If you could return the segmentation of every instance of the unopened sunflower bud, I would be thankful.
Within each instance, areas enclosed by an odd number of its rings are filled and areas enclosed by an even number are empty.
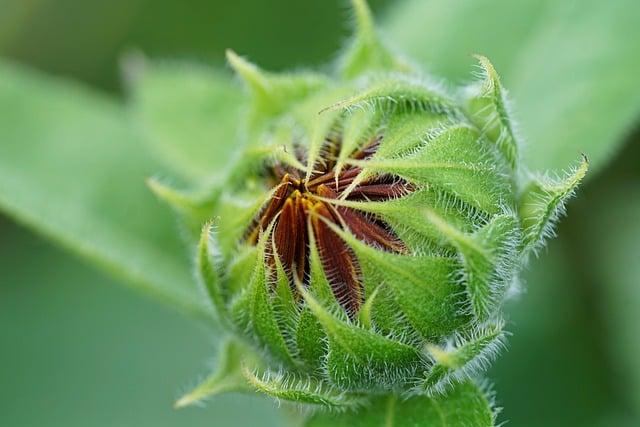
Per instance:
[[[197,266],[218,314],[232,335],[261,355],[259,364],[252,355],[231,374],[236,384],[240,368],[249,386],[280,399],[334,407],[357,405],[373,395],[388,393],[436,393],[484,368],[503,342],[500,308],[528,253],[538,248],[587,169],[586,161],[565,180],[537,180],[520,165],[518,142],[498,75],[487,59],[478,56],[484,79],[454,93],[444,90],[419,71],[411,69],[378,39],[365,2],[354,0],[358,27],[356,37],[341,59],[335,74],[268,74],[230,51],[228,61],[249,88],[252,105],[242,126],[247,138],[209,213],[216,220],[204,227]]]

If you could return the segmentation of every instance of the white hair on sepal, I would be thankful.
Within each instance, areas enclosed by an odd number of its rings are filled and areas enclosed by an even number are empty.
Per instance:
[[[425,394],[431,396],[444,394],[456,384],[473,378],[486,370],[490,364],[505,346],[505,338],[506,334],[503,330],[503,321],[499,319],[491,323],[476,326],[466,332],[456,332],[439,345],[432,345],[428,344],[425,348],[425,352],[431,363],[431,370],[420,382],[415,384],[411,392],[418,394]],[[440,374],[435,383],[427,385],[423,383],[433,374],[435,369],[440,369]],[[455,361],[466,349],[470,354],[465,356],[462,360]],[[447,364],[452,362],[454,366],[447,366]],[[446,362],[450,358],[454,359],[450,362]]]
[[[250,383],[259,391],[273,398],[279,405],[283,402],[296,406],[303,414],[310,414],[322,409],[337,412],[342,412],[349,409],[354,409],[365,405],[367,401],[365,397],[337,389],[329,384],[311,376],[303,374],[294,374],[283,369],[276,370],[266,370],[261,372],[246,370],[244,374]]]
[[[526,262],[530,254],[537,256],[539,251],[545,246],[547,240],[556,236],[555,228],[558,222],[566,213],[566,202],[574,197],[578,186],[586,174],[589,164],[587,157],[583,154],[580,163],[572,165],[569,169],[561,175],[555,172],[546,172],[542,174],[530,174],[528,186],[524,193],[520,195],[521,211],[526,209],[529,216],[532,212],[539,215],[526,218],[535,221],[524,229],[525,250],[524,257]],[[520,215],[526,215],[522,211]]]

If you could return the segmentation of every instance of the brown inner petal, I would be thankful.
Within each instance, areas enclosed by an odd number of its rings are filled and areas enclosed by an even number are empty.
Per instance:
[[[260,234],[274,221],[275,225],[271,239],[276,252],[267,259],[268,268],[272,270],[270,277],[274,277],[275,256],[279,257],[295,293],[295,279],[306,285],[309,279],[310,260],[307,221],[311,223],[311,231],[314,235],[323,270],[336,299],[351,317],[357,313],[364,299],[364,293],[358,259],[354,252],[329,224],[339,228],[346,228],[357,238],[366,244],[388,252],[405,253],[409,250],[385,222],[375,216],[347,207],[335,205],[326,199],[338,199],[362,171],[361,167],[348,167],[339,171],[335,170],[337,156],[340,151],[341,137],[328,139],[322,151],[322,158],[315,167],[318,171],[306,182],[300,178],[304,173],[294,170],[290,166],[279,164],[274,165],[270,176],[279,180],[272,197],[264,206],[245,232],[244,241],[255,246]],[[415,189],[404,180],[388,175],[366,178],[344,197],[348,200],[373,200],[380,201],[391,200],[408,194]],[[374,155],[382,139],[378,136],[351,155],[352,159],[360,160],[367,159]],[[302,161],[307,155],[296,148],[296,157]]]
[[[328,225],[325,221],[335,222],[336,219],[324,203],[318,202],[314,207],[311,220],[323,268],[328,281],[337,300],[345,309],[350,316],[356,315],[362,303],[363,295],[359,271],[358,262],[352,250]]]

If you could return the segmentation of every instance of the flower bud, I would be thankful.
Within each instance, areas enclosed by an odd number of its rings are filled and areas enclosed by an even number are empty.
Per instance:
[[[564,180],[536,179],[520,162],[518,140],[498,75],[486,57],[478,57],[483,78],[458,91],[449,91],[387,49],[377,35],[365,2],[355,1],[357,34],[333,73],[326,75],[309,73],[271,74],[229,51],[228,61],[249,89],[251,102],[242,127],[246,141],[239,147],[237,160],[218,190],[208,213],[214,220],[205,226],[198,251],[198,271],[220,319],[235,340],[234,355],[257,352],[227,375],[216,374],[215,378],[232,379],[238,389],[251,387],[280,399],[335,408],[355,405],[378,393],[441,393],[448,385],[479,372],[504,342],[500,306],[515,285],[524,260],[550,233],[563,205],[587,170],[586,160]]]

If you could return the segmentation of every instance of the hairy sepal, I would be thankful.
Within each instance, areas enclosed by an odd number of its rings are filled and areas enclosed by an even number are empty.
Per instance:
[[[532,179],[525,189],[520,197],[519,210],[524,235],[523,244],[524,253],[536,252],[543,247],[546,239],[554,236],[554,228],[558,220],[565,212],[565,204],[575,193],[578,186],[586,174],[589,166],[588,159],[584,155],[581,162],[562,178],[552,178],[548,176],[540,176]]]
[[[481,139],[481,135],[476,129],[465,124],[457,124],[444,128],[434,136],[425,140],[409,153],[401,157],[377,158],[367,161],[352,162],[368,171],[394,174],[419,185],[437,187],[475,208],[488,213],[498,213],[502,204],[513,205],[514,200],[508,175],[493,150]]]
[[[325,374],[332,383],[344,390],[361,391],[368,391],[392,388],[404,382],[406,378],[413,375],[423,363],[422,357],[416,348],[393,339],[375,333],[349,321],[343,319],[328,310],[306,290],[301,285],[299,288],[308,306],[324,329],[328,338],[328,352],[324,365]]]
[[[425,350],[432,364],[423,381],[416,387],[415,392],[431,395],[444,394],[458,383],[476,376],[488,368],[490,364],[504,345],[503,322],[497,322],[475,328],[466,333],[457,333],[445,341],[444,345],[426,344]]]
[[[394,113],[425,112],[442,115],[450,115],[461,117],[460,109],[456,106],[455,102],[443,89],[432,83],[420,78],[403,74],[390,73],[371,77],[366,82],[366,89],[349,98],[339,101],[327,107],[322,111],[346,110],[350,111],[361,109],[388,114]]]
[[[350,233],[336,228],[335,230],[353,249],[361,262],[367,291],[371,293],[381,283],[390,288],[395,301],[401,310],[400,315],[410,323],[412,330],[396,330],[398,336],[408,334],[407,339],[415,339],[413,331],[417,332],[421,337],[428,339],[449,334],[467,321],[461,309],[463,302],[461,288],[453,279],[456,265],[455,260],[446,257],[416,254],[411,256],[387,253],[364,244]],[[383,303],[385,299],[373,303],[374,310],[377,305]]]
[[[245,323],[245,331],[259,347],[266,349],[265,354],[271,356],[276,364],[280,364],[292,368],[297,367],[297,362],[286,340],[276,315],[275,309],[272,303],[274,296],[268,287],[272,286],[268,277],[266,253],[268,241],[273,229],[273,224],[261,234],[257,247],[257,254],[258,260],[249,283],[234,304],[234,311],[241,325]]]
[[[325,76],[314,73],[305,73],[277,74],[264,71],[254,64],[228,49],[227,58],[229,64],[246,85],[252,98],[250,117],[251,127],[261,125],[267,120],[283,113],[294,103],[328,86],[328,80]]]
[[[509,110],[509,105],[505,89],[502,87],[499,76],[490,61],[485,56],[475,55],[481,67],[481,80],[465,89],[464,93],[466,112],[471,121],[481,130],[484,136],[496,146],[507,162],[512,171],[516,171],[519,160],[519,144]]]
[[[222,280],[219,263],[220,263],[220,255],[216,245],[214,233],[214,223],[210,220],[202,228],[200,239],[197,249],[196,262],[196,268],[197,276],[201,285],[216,311],[216,315],[220,323],[228,326],[229,315],[226,304],[226,297],[222,285]]]
[[[344,413],[315,414],[304,426],[309,427],[357,427],[390,426],[477,427],[491,427],[495,425],[496,413],[491,395],[481,387],[469,381],[456,385],[448,394],[435,396],[417,395],[407,398],[403,398],[396,395],[390,395],[375,397],[368,406],[359,411],[348,411]]]
[[[365,0],[351,0],[354,14],[354,24],[355,30],[353,38],[343,54],[339,57],[338,66],[339,72],[344,78],[349,79],[374,70],[397,70],[406,71],[411,68],[407,63],[386,46],[378,33],[370,10]]]
[[[471,313],[480,324],[490,319],[497,311],[508,287],[514,278],[519,265],[518,261],[519,257],[518,248],[521,241],[517,217],[513,214],[508,213],[494,216],[490,222],[472,234],[465,233],[448,223],[446,219],[427,209],[425,215],[428,221],[438,228],[444,238],[456,247],[462,267],[458,276],[459,281],[465,286]]]
[[[261,372],[244,369],[243,374],[249,384],[257,391],[265,394],[277,400],[295,403],[298,408],[306,412],[321,409],[333,411],[342,411],[359,407],[366,401],[366,396],[345,392],[335,388],[325,382],[320,381],[316,378],[302,374],[297,375],[292,373],[267,371]]]
[[[213,372],[209,375],[193,389],[183,395],[175,402],[174,407],[177,409],[200,404],[209,397],[216,395],[231,392],[250,392],[251,388],[243,375],[243,370],[250,366],[255,370],[260,364],[256,356],[246,345],[235,339],[227,339],[220,349],[216,367]]]
[[[184,231],[185,239],[190,244],[196,242],[199,236],[202,226],[210,219],[221,190],[219,186],[212,186],[208,185],[201,189],[187,191],[175,188],[157,178],[149,178],[146,182],[151,191],[161,200],[169,205],[176,214],[179,222]]]

